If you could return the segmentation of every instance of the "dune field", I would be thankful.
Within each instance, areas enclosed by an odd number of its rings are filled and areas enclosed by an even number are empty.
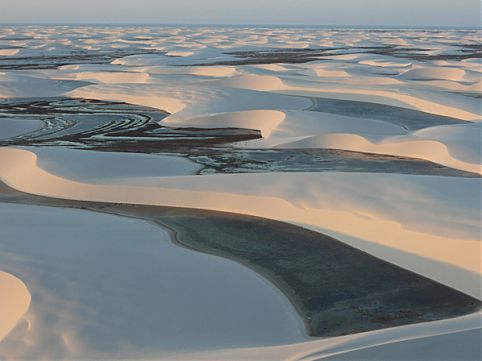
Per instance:
[[[0,360],[141,360],[477,360],[481,359],[482,250],[481,223],[482,176],[481,55],[479,30],[356,29],[300,28],[101,26],[24,26],[0,26]]]

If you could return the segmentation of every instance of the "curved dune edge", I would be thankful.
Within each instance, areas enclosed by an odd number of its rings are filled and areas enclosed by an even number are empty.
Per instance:
[[[408,140],[394,138],[385,140],[379,143],[373,142],[360,135],[341,133],[336,134],[331,134],[311,137],[303,139],[299,141],[279,145],[280,148],[329,148],[360,152],[372,153],[423,159],[449,167],[478,174],[482,174],[482,166],[457,159],[450,153],[450,149],[443,142],[432,140],[426,140],[420,139]]]
[[[284,189],[285,193],[277,194],[266,193],[266,184],[258,184],[263,178],[246,179],[218,176],[201,177],[207,184],[200,181],[190,184],[188,189],[182,188],[187,185],[179,181],[181,177],[169,181],[163,177],[158,187],[140,186],[123,186],[88,184],[69,180],[50,174],[38,167],[36,154],[24,150],[9,148],[0,148],[0,179],[13,188],[24,192],[65,199],[106,202],[170,206],[213,210],[252,215],[299,225],[309,229],[327,234],[385,260],[418,273],[466,293],[476,298],[482,298],[480,291],[481,272],[480,265],[480,240],[466,236],[450,234],[444,235],[432,234],[430,230],[426,231],[407,229],[398,222],[385,217],[383,213],[376,213],[363,209],[336,209],[320,200],[308,203],[298,198],[297,193]],[[261,194],[240,194],[236,185],[226,185],[228,180],[240,180],[245,186],[260,190]],[[313,183],[298,184],[308,192]],[[318,174],[306,174],[305,177],[314,177],[315,182],[320,179]],[[287,187],[279,183],[271,187]],[[445,222],[441,218],[440,227]],[[217,191],[210,190],[213,186]]]
[[[242,74],[244,75],[241,75],[217,81],[216,85],[223,87],[227,87],[247,89],[262,91],[269,91],[274,90],[285,89],[286,87],[283,82],[279,77],[268,75]]]
[[[148,83],[150,79],[150,75],[146,73],[138,72],[113,72],[115,71],[107,72],[98,71],[96,72],[75,72],[70,73],[66,73],[65,75],[57,76],[58,79],[66,79],[81,80],[92,81],[109,84],[128,83],[136,84],[137,83]]]
[[[439,67],[423,67],[409,70],[401,75],[402,77],[408,79],[422,80],[433,79],[437,79],[455,81],[463,81],[466,75],[466,71],[463,69],[438,66]]]
[[[401,93],[384,90],[376,90],[349,88],[333,88],[329,89],[301,87],[287,87],[278,89],[281,91],[294,91],[298,95],[303,95],[303,93],[310,95],[316,94],[317,97],[323,97],[323,94],[327,94],[326,97],[335,99],[348,100],[355,100],[371,102],[395,106],[399,106],[422,111],[433,114],[438,115],[456,118],[467,121],[480,121],[481,117],[480,115],[458,108],[441,104],[430,100],[422,99],[418,97]]]
[[[25,98],[42,96],[43,97],[55,97],[62,96],[66,93],[85,86],[93,84],[89,82],[81,80],[59,80],[42,78],[30,75],[5,73],[5,75],[0,77],[0,98]]]
[[[70,92],[68,95],[74,97],[93,99],[108,101],[119,101],[137,105],[150,107],[165,111],[171,113],[171,114],[179,112],[185,108],[185,104],[176,98],[165,96],[159,96],[143,94],[128,94],[115,91],[117,90],[112,90],[112,92],[106,92],[105,89],[101,90],[91,86],[86,89],[76,89]]]
[[[0,271],[0,342],[10,333],[17,323],[27,311],[29,307],[31,299],[31,296],[26,286],[22,281],[10,274],[2,271]]]
[[[419,341],[419,353],[421,347],[428,359],[436,360],[445,356],[445,352],[457,353],[461,359],[472,359],[480,354],[477,344],[480,333],[482,318],[482,313],[478,312],[473,314],[451,319],[397,327],[393,328],[319,340],[280,346],[238,349],[229,349],[203,352],[170,357],[165,360],[179,360],[187,358],[193,360],[264,360],[311,361],[341,357],[349,354],[356,355],[357,351],[376,351],[387,346],[398,344],[402,347],[398,351],[405,355],[409,354],[412,350],[412,342]],[[469,339],[473,342],[471,350],[463,349],[458,343],[456,337],[461,334],[470,335]],[[437,344],[437,348],[431,347],[430,338],[440,339],[445,337],[447,341]],[[412,354],[417,354],[417,349],[413,349]]]
[[[191,67],[185,72],[192,75],[207,77],[228,77],[236,73],[237,71],[236,67],[226,66],[212,66],[208,67]]]
[[[19,53],[20,49],[14,48],[10,48],[12,49],[6,48],[8,49],[0,49],[0,56],[13,56]]]

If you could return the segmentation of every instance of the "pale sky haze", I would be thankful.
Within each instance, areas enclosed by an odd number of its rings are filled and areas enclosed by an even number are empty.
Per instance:
[[[436,26],[451,27],[480,27],[481,9],[481,0],[0,0],[0,23],[118,23],[141,24],[198,24],[309,25],[336,25],[432,27]]]

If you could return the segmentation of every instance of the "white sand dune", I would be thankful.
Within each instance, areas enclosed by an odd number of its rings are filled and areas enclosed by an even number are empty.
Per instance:
[[[287,70],[286,66],[285,66],[278,64],[261,64],[257,65],[254,65],[252,66],[259,69],[268,70],[272,72],[283,72]]]
[[[38,167],[36,154],[27,151],[11,148],[0,148],[0,179],[15,188],[25,192],[61,198],[84,200],[187,207],[224,211],[254,215],[301,225],[308,228],[326,233],[356,247],[474,296],[481,299],[480,240],[480,211],[478,199],[473,197],[480,193],[480,180],[469,178],[367,174],[307,173],[284,174],[282,178],[276,173],[260,174],[166,177],[159,177],[154,187],[152,178],[147,178],[149,185],[143,185],[142,179],[135,178],[123,185],[94,184],[68,180],[51,174]]]
[[[313,70],[316,75],[316,76],[326,78],[326,77],[331,78],[340,78],[348,76],[348,72],[341,70],[331,69],[327,69],[324,67],[319,66],[321,67],[317,67],[313,68]]]
[[[410,109],[420,110],[425,112],[443,116],[452,117],[468,121],[478,121],[481,117],[479,113],[474,110],[465,110],[459,106],[450,106],[446,105],[441,101],[435,101],[403,93],[385,90],[374,90],[350,88],[336,88],[290,87],[282,92],[286,94],[313,96],[346,100],[356,100],[396,106],[403,107]]]
[[[203,117],[187,120],[185,124],[201,127],[215,126],[224,123],[228,126],[237,126],[262,130],[263,139],[243,144],[247,147],[267,148],[271,147],[288,148],[325,148],[392,155],[423,159],[453,168],[475,173],[482,174],[482,160],[480,136],[482,131],[480,123],[432,127],[420,131],[408,132],[399,126],[379,120],[363,119],[317,112],[303,111],[284,111],[285,117],[280,114],[276,122],[272,122],[275,111],[258,113],[242,112],[245,116],[252,117],[253,123],[247,120],[241,121],[240,115],[236,113],[219,114],[214,117]],[[234,114],[239,122],[233,122]],[[266,126],[270,127],[268,132]],[[166,123],[170,122],[169,117]]]
[[[439,79],[457,81],[462,81],[466,75],[466,72],[462,69],[457,68],[441,67],[430,67],[426,68],[419,68],[410,70],[404,73],[403,76],[404,78],[416,80],[422,80]]]
[[[211,84],[209,87],[204,86],[205,91],[201,93],[196,87],[178,89],[167,92],[154,86],[136,90],[133,95],[128,86],[107,87],[91,86],[78,89],[70,93],[74,96],[107,100],[124,101],[159,108],[175,114],[164,119],[163,124],[174,126],[221,127],[243,127],[260,130],[265,139],[250,146],[264,146],[332,148],[420,158],[451,167],[476,173],[481,173],[480,163],[473,160],[481,157],[473,156],[480,148],[475,142],[469,158],[460,157],[460,151],[456,154],[451,150],[453,142],[429,138],[427,133],[423,139],[415,135],[407,135],[403,137],[393,137],[393,135],[406,135],[403,130],[396,131],[395,127],[380,121],[364,120],[357,120],[338,122],[340,126],[333,128],[336,119],[343,119],[339,116],[308,112],[290,113],[285,111],[286,117],[278,109],[293,107],[300,109],[307,108],[309,103],[306,99],[266,93],[278,84],[279,78],[269,77],[270,81],[265,82],[266,76],[253,75],[248,77],[244,76],[220,80],[214,84],[218,87],[223,86],[253,88],[263,92],[240,89],[230,89],[230,93],[215,91]],[[374,100],[359,96],[351,97],[337,91],[329,95],[341,99]],[[411,97],[414,103],[421,102],[423,111],[428,109],[421,99]],[[444,115],[454,115],[454,109],[450,107],[450,111],[435,112]],[[226,94],[233,94],[231,100],[226,101]],[[260,88],[255,84],[265,84]],[[386,128],[394,129],[387,133]],[[391,105],[400,105],[397,101]],[[151,95],[154,90],[158,95]],[[313,95],[313,92],[303,93]],[[436,106],[432,102],[430,107]],[[275,84],[270,83],[271,79]]]
[[[224,79],[216,82],[217,86],[223,87],[242,88],[262,91],[277,90],[283,89],[285,87],[281,79],[275,76],[261,75],[255,75],[251,74],[249,75],[242,75],[230,78],[231,79]]]
[[[208,66],[210,67],[193,66],[175,67],[164,65],[159,65],[155,66],[135,66],[129,67],[129,71],[154,76],[149,80],[154,83],[156,75],[191,75],[201,78],[198,80],[209,80],[209,78],[220,78],[229,77],[238,74],[238,69],[233,66]]]
[[[194,54],[194,52],[188,51],[174,51],[174,50],[166,53],[167,56],[179,57],[190,56]]]
[[[421,139],[430,139],[442,142],[446,145],[450,153],[454,158],[482,166],[482,123],[472,123],[474,124],[444,126],[432,127],[420,130],[414,133],[414,136]]]
[[[137,84],[134,92],[130,85],[96,85],[74,90],[68,94],[72,96],[104,100],[121,101],[157,108],[174,114],[162,120],[164,122],[181,123],[187,118],[200,117],[219,113],[238,112],[254,110],[265,110],[306,109],[313,103],[308,99],[246,89],[239,89],[221,88],[211,82],[203,86],[195,85],[181,85],[171,80],[168,87],[155,84]]]
[[[331,148],[418,158],[482,175],[480,84],[481,62],[474,49],[480,42],[480,31],[453,31],[335,29],[195,27],[61,27],[33,26],[0,26],[0,99],[71,97],[126,102],[163,110],[171,114],[159,122],[161,126],[211,128],[239,127],[259,130],[263,138],[234,145],[240,148]],[[8,231],[19,242],[7,242],[9,237],[0,237],[0,247],[13,247],[10,252],[0,252],[2,269],[23,279],[0,271],[0,346],[0,359],[73,359],[158,358],[219,360],[414,359],[480,359],[480,314],[444,321],[306,342],[290,307],[279,294],[250,271],[215,257],[204,263],[204,255],[191,254],[197,273],[221,282],[221,287],[210,284],[213,294],[197,292],[200,283],[186,273],[176,292],[201,303],[185,304],[153,290],[158,281],[172,288],[172,274],[180,272],[169,258],[169,254],[182,251],[168,247],[168,236],[141,222],[70,210],[37,210],[33,207],[1,206],[0,233]],[[24,192],[68,199],[188,207],[242,213],[284,221],[325,233],[371,254],[481,299],[481,239],[480,214],[481,180],[477,178],[355,173],[284,173],[195,176],[200,167],[179,156],[118,154],[45,148],[0,148],[0,180]],[[358,101],[394,106],[454,118],[411,132],[395,121],[363,112],[346,116],[343,109],[313,111],[312,97]],[[4,139],[38,129],[38,120],[22,121],[0,114],[0,138]],[[166,329],[164,323],[174,324],[180,320],[188,325],[190,341],[181,354],[168,355],[165,350],[175,347],[183,330]],[[146,235],[149,262],[140,261],[127,239],[137,239],[136,230]],[[32,229],[18,225],[24,217],[57,252],[48,252],[31,237]],[[222,276],[227,268],[247,282],[238,290]],[[84,238],[70,228],[89,231],[93,223],[105,232]],[[251,294],[265,294],[263,306],[248,318],[249,305],[260,303]],[[319,53],[317,61],[292,63],[289,55],[310,56]],[[284,51],[287,57],[271,64],[270,51]],[[234,337],[229,311],[241,325]],[[34,300],[27,312],[29,294],[22,281],[26,282]],[[204,333],[201,324],[208,324],[215,334]],[[230,292],[240,298],[226,300]],[[54,221],[57,228],[43,226]],[[107,334],[101,326],[111,325]],[[260,321],[253,326],[251,316]],[[67,245],[79,251],[74,255]]]
[[[406,130],[399,126],[383,121],[366,118],[366,119],[319,112],[306,111],[286,110],[285,116],[273,131],[266,135],[263,134],[263,139],[249,142],[244,146],[259,148],[281,147],[304,148],[321,148],[325,146],[308,140],[315,136],[312,134],[319,134],[328,135],[333,133],[348,132],[377,140],[392,136],[406,134]],[[259,130],[259,126],[254,128]]]
[[[280,77],[265,75],[246,74],[216,81],[214,85],[221,87],[248,89],[263,91],[276,91],[289,94],[325,97],[352,100],[366,101],[390,105],[406,107],[410,109],[422,110],[426,112],[444,116],[454,117],[464,120],[471,121],[480,120],[480,115],[476,110],[480,107],[473,102],[474,106],[468,111],[459,106],[453,106],[444,104],[443,99],[424,99],[423,97],[386,90],[370,89],[364,89],[352,87],[327,87],[321,84],[313,88],[314,83],[312,82],[305,86],[287,85]],[[392,85],[399,82],[395,79],[384,81],[381,84]],[[371,80],[368,78],[359,82],[360,85],[365,84]],[[356,85],[357,81],[351,83]]]
[[[213,66],[209,67],[193,67],[187,71],[191,74],[193,75],[209,77],[226,77],[231,76],[237,72],[235,71],[237,71],[235,67],[223,66]]]
[[[71,78],[77,80],[85,80],[91,82],[96,82],[113,84],[120,83],[144,83],[149,82],[150,77],[149,74],[137,72],[74,72],[71,74],[66,74],[66,78]]]
[[[360,64],[372,66],[376,67],[389,68],[410,68],[412,65],[412,63],[408,61],[398,60],[392,58],[386,57],[386,58],[379,59],[381,58],[375,58],[371,59],[363,60],[359,62]]]
[[[1,270],[0,273],[0,343],[16,325],[22,317],[28,310],[31,298],[30,294],[25,284],[20,280],[14,276]]]
[[[69,93],[68,95],[75,97],[97,99],[111,101],[118,101],[151,107],[166,111],[171,113],[175,113],[183,109],[185,105],[181,100],[167,96],[161,96],[153,95],[152,89],[147,88],[143,89],[144,91],[131,92],[131,87],[129,86],[118,85],[115,87],[108,87],[99,85],[97,86],[90,86],[83,90],[81,89],[77,89]]]
[[[338,133],[309,137],[300,140],[277,145],[282,148],[329,148],[371,153],[392,155],[423,159],[457,169],[479,174],[482,174],[480,138],[478,136],[481,127],[477,125],[471,129],[467,127],[463,128],[464,133],[472,131],[474,135],[471,142],[468,138],[466,143],[460,146],[460,142],[450,136],[450,132],[455,127],[447,127],[447,138],[439,140],[428,131],[405,136],[397,136],[386,138],[382,141],[378,142],[371,141],[363,136],[355,134]]]
[[[135,153],[85,151],[84,150],[64,149],[56,147],[48,147],[36,148],[24,147],[23,149],[33,151],[38,156],[37,163],[41,168],[65,178],[69,179],[93,182],[120,182],[133,177],[159,177],[193,175],[202,168],[188,159],[180,156],[156,155],[135,154]]]
[[[8,49],[0,49],[0,56],[13,56],[19,53],[20,49],[10,48],[6,48]]]

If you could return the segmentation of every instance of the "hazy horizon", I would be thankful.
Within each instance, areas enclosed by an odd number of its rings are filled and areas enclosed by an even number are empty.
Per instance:
[[[339,24],[322,25],[312,24],[250,24],[246,23],[232,24],[210,23],[137,23],[119,22],[117,23],[87,22],[5,22],[0,22],[0,26],[4,25],[7,26],[81,26],[104,27],[143,27],[141,26],[153,27],[211,27],[215,28],[220,27],[235,28],[239,27],[264,28],[309,28],[332,29],[389,29],[440,30],[482,30],[479,26],[435,25],[421,26],[423,25],[373,25],[369,24],[365,25]]]
[[[13,4],[0,4],[0,24],[60,24],[111,25],[171,25],[266,26],[378,27],[437,28],[480,28],[481,2],[478,0],[348,0],[327,1],[323,0],[287,0],[282,2],[273,0],[222,0],[163,0],[159,1],[151,0],[119,0],[114,2],[106,0],[85,0],[81,2],[72,0],[18,0]]]

